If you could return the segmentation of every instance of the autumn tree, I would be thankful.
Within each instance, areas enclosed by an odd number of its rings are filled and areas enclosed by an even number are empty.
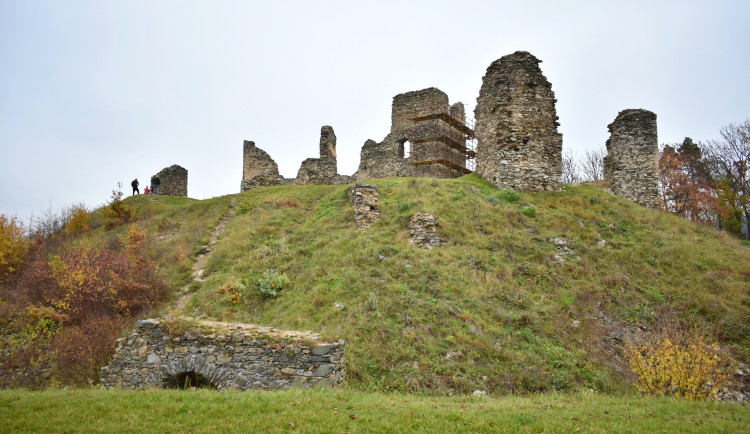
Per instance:
[[[719,215],[724,213],[721,207],[712,177],[700,146],[687,136],[680,145],[665,145],[660,153],[659,166],[660,190],[660,201],[663,209],[692,221],[708,223],[715,223]]]
[[[29,243],[24,234],[24,226],[14,217],[8,217],[4,214],[0,214],[0,282],[17,272],[24,262],[29,248]]]
[[[750,240],[750,119],[740,124],[731,124],[724,126],[720,131],[722,140],[712,140],[702,148],[706,155],[710,170],[716,180],[719,187],[719,196],[721,203],[728,209],[723,224],[726,229]]]

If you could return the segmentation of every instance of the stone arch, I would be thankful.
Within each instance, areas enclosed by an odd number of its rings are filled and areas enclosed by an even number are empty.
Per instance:
[[[242,378],[237,378],[238,374],[207,361],[207,357],[195,355],[190,357],[170,360],[166,365],[163,371],[163,377],[162,381],[165,387],[174,380],[178,380],[183,376],[190,373],[201,377],[216,388],[220,389],[235,388],[246,385],[247,381]]]
[[[214,389],[217,388],[215,384],[202,375],[192,371],[186,372],[167,377],[164,382],[164,388],[173,389],[202,388]]]

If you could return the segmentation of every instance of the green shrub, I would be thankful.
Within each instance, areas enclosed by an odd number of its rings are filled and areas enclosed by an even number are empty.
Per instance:
[[[499,197],[504,200],[511,203],[516,202],[520,199],[520,194],[514,190],[510,189],[504,189],[499,192]]]
[[[281,290],[283,290],[285,286],[289,284],[289,280],[286,274],[279,274],[277,271],[267,270],[263,273],[263,277],[258,282],[259,288],[262,295],[267,298],[278,296]]]
[[[526,206],[528,207],[524,207],[521,211],[522,214],[528,217],[535,217],[536,215],[536,210],[534,206]]]

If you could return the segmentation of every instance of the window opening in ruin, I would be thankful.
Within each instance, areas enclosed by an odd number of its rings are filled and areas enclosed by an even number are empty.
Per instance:
[[[407,140],[406,139],[403,143],[403,158],[410,158],[411,152],[411,143]]]
[[[180,390],[189,389],[187,390],[200,388],[213,389],[218,388],[212,382],[200,374],[193,371],[184,372],[167,377],[164,384],[164,389],[182,389]]]

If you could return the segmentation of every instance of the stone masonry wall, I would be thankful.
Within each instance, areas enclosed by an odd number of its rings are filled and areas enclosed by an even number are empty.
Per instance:
[[[658,208],[658,147],[657,124],[656,114],[647,110],[639,109],[628,109],[620,112],[612,124],[608,126],[610,137],[606,143],[607,153],[604,164],[605,179],[610,180],[610,188],[613,194],[651,208]]]
[[[476,172],[485,179],[502,188],[511,188],[523,191],[560,190],[562,169],[562,136],[557,130],[558,125],[555,104],[556,100],[550,84],[542,73],[539,67],[540,60],[527,52],[520,51],[496,60],[488,68],[484,77],[475,109],[476,126],[475,131],[478,140],[476,162]]]
[[[378,201],[378,193],[376,185],[358,183],[350,189],[350,201],[355,210],[355,223],[358,229],[367,229],[379,220]]]
[[[319,335],[307,332],[291,332],[243,324],[196,322],[197,331],[182,333],[176,337],[168,336],[168,325],[159,320],[151,319],[136,322],[135,329],[128,337],[119,339],[114,358],[109,366],[101,368],[100,383],[108,387],[137,388],[160,388],[167,387],[183,374],[198,374],[220,389],[275,389],[293,386],[334,386],[342,384],[345,377],[344,354],[344,341],[331,343],[321,342]]]
[[[320,159],[310,158],[303,161],[299,170],[295,183],[300,184],[335,184],[338,176],[337,169],[336,146],[336,137],[333,128],[329,126],[322,126],[321,132],[319,145]]]
[[[179,165],[173,165],[163,169],[156,174],[160,178],[159,195],[166,195],[183,197],[187,197],[188,171]]]
[[[465,116],[463,105],[459,102],[450,107],[447,94],[436,88],[428,88],[422,90],[403,93],[395,96],[392,103],[391,132],[379,143],[369,140],[362,147],[359,169],[355,175],[356,179],[378,178],[402,176],[434,176],[449,177],[462,176],[462,172],[441,167],[438,171],[435,164],[414,165],[410,163],[442,160],[446,160],[460,167],[465,167],[465,157],[463,153],[448,146],[445,137],[456,143],[465,143],[465,135],[441,118],[415,119],[434,115],[453,116],[463,123]],[[408,141],[410,148],[408,155],[405,151],[405,145]],[[427,140],[440,137],[444,140]]]
[[[286,183],[283,177],[279,174],[278,165],[266,152],[261,149],[256,147],[254,142],[245,140],[243,147],[243,178],[241,184],[241,191],[264,186],[281,185]]]

